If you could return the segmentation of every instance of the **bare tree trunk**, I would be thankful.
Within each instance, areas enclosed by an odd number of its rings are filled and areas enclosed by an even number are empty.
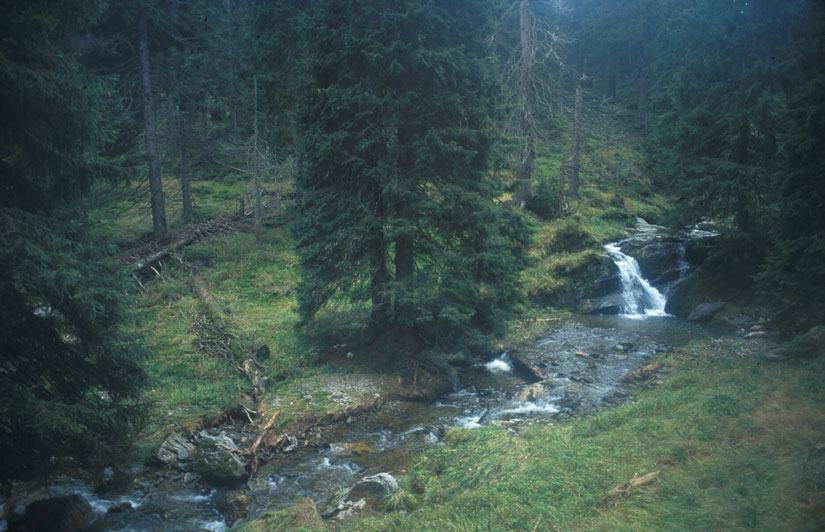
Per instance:
[[[519,187],[516,193],[515,203],[518,209],[523,209],[531,193],[531,182],[534,169],[535,151],[535,129],[533,108],[533,96],[531,92],[530,82],[532,65],[534,57],[534,44],[532,40],[532,18],[529,8],[528,0],[520,0],[519,11],[521,56],[519,63],[518,97],[520,106],[519,127],[521,134],[525,136],[524,145],[519,163],[516,172],[516,179]]]
[[[640,123],[642,126],[644,134],[647,135],[649,131],[648,107],[649,103],[649,83],[644,76],[640,82],[639,92],[638,113]]]
[[[577,198],[579,194],[579,187],[580,183],[579,179],[580,167],[581,137],[581,114],[583,102],[583,92],[581,79],[578,80],[575,96],[574,125],[572,150],[569,181],[570,191],[570,195]]]
[[[231,136],[233,141],[237,141],[237,87],[235,78],[236,66],[236,50],[233,33],[232,0],[226,0],[227,36],[227,41],[229,53],[229,112]]]
[[[614,102],[616,97],[616,78],[615,67],[611,67],[608,74],[608,80],[606,92],[606,97],[610,102]]]
[[[261,241],[261,226],[262,212],[261,189],[260,164],[259,141],[258,114],[258,100],[257,79],[256,75],[253,79],[254,87],[254,107],[253,130],[254,138],[253,142],[254,158],[254,183],[255,205],[255,213],[254,222],[256,243]]]
[[[162,189],[161,172],[151,85],[147,21],[145,15],[142,11],[139,18],[139,42],[143,97],[143,109],[145,129],[145,140],[150,159],[149,164],[149,180],[151,200],[151,209],[153,221],[153,235],[156,240],[163,238],[167,232],[167,225],[165,212],[164,197]]]
[[[179,106],[177,110],[178,139],[179,145],[180,169],[180,177],[182,196],[182,219],[187,222],[192,219],[192,200],[190,184],[189,165],[187,149],[187,141],[185,127],[185,122],[183,113]]]

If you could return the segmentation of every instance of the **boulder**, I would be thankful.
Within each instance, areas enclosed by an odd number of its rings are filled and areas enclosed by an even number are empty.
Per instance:
[[[518,399],[521,401],[534,401],[539,398],[543,394],[545,389],[543,382],[539,382],[534,384],[527,386],[521,389],[518,394]]]
[[[252,499],[249,490],[245,489],[236,490],[228,492],[225,497],[219,502],[218,508],[230,528],[236,522],[247,518]]]
[[[240,483],[249,477],[242,461],[238,456],[238,449],[233,440],[224,434],[216,436],[201,432],[193,468],[204,480],[216,485],[232,485]]]
[[[814,358],[825,354],[825,326],[815,326],[803,334],[795,337],[782,348],[784,356],[791,358],[805,359],[810,358]]]
[[[81,495],[71,495],[35,501],[27,505],[23,522],[26,531],[73,532],[81,530],[91,522],[94,514],[92,507]]]
[[[195,446],[182,434],[178,433],[173,433],[162,443],[155,456],[162,463],[168,466],[178,465],[182,461],[188,461],[194,457],[196,450]]]
[[[624,298],[622,294],[618,292],[586,301],[583,305],[582,310],[587,314],[612,315],[620,314],[624,305]]]
[[[337,492],[330,497],[321,516],[326,519],[334,518],[341,512],[352,512],[356,505],[360,509],[367,507],[375,509],[383,509],[383,498],[398,490],[398,484],[395,478],[389,473],[380,473],[372,476],[365,477],[350,488],[346,488]]]
[[[281,511],[272,513],[266,513],[250,523],[243,529],[258,530],[263,530],[277,532],[285,532],[297,530],[327,530],[312,499],[308,498],[304,498],[296,501],[292,505]]]
[[[711,318],[711,317],[725,306],[725,302],[708,302],[706,303],[702,303],[694,307],[688,317],[688,320],[693,321],[700,321]]]

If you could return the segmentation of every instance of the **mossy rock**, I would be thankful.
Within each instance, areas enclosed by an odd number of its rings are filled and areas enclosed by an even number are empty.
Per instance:
[[[703,264],[681,282],[675,286],[668,299],[665,310],[669,314],[684,318],[688,317],[694,308],[702,303],[720,301],[748,303],[748,298],[752,291],[753,277],[757,272],[757,262],[752,255],[737,248],[729,248],[724,251],[712,256]]]
[[[819,326],[813,327],[805,333],[795,337],[784,346],[782,350],[783,355],[790,358],[805,359],[810,359],[822,356],[825,352],[825,326]]]
[[[206,481],[216,485],[233,485],[243,482],[248,476],[243,463],[236,454],[230,450],[233,446],[228,438],[229,445],[223,443],[214,437],[206,437],[198,445],[197,454],[193,466],[194,471],[201,475]]]
[[[309,497],[297,501],[289,507],[278,512],[266,513],[257,519],[237,526],[232,530],[239,532],[324,532],[328,530],[324,524],[313,501]]]

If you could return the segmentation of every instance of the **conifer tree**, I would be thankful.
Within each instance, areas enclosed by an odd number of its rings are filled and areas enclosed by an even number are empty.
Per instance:
[[[494,331],[507,308],[515,301],[517,279],[529,233],[520,216],[501,208],[494,200],[498,192],[486,174],[489,153],[494,137],[489,125],[499,93],[487,59],[485,2],[472,1],[385,1],[325,1],[306,26],[307,55],[299,111],[304,165],[297,183],[296,239],[302,270],[299,298],[301,316],[307,321],[329,301],[369,302],[373,331],[391,330],[404,336],[455,345]]]
[[[33,0],[5,4],[0,30],[5,37],[0,44],[0,114],[4,118],[0,130],[0,299],[0,452],[0,474],[5,478],[27,476],[53,466],[53,461],[71,455],[78,464],[111,458],[141,419],[135,396],[144,377],[136,361],[141,351],[124,332],[118,271],[98,246],[91,242],[78,203],[95,180],[119,178],[116,164],[104,156],[103,148],[113,136],[106,114],[111,90],[108,81],[82,72],[72,45],[98,17],[104,2],[65,3]]]

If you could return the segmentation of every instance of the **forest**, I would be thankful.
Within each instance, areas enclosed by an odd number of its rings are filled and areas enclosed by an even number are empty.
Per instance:
[[[0,21],[0,360],[0,531],[267,531],[818,530],[825,528],[825,33],[824,0],[3,0]]]

